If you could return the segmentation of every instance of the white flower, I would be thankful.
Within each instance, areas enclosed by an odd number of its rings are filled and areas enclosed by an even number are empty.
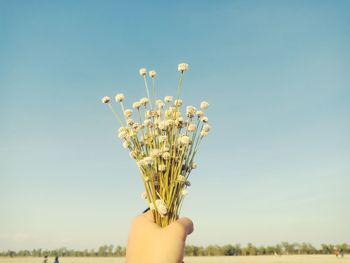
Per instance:
[[[155,207],[153,203],[150,203],[149,206],[150,210],[155,210]]]
[[[118,102],[122,102],[123,101],[125,97],[123,93],[120,93],[115,96],[115,100]]]
[[[128,136],[128,131],[126,130],[121,130],[123,131],[119,131],[118,136],[120,138],[124,138]]]
[[[188,131],[193,132],[196,130],[197,126],[196,125],[191,123],[190,125],[189,123],[188,130]]]
[[[157,199],[155,202],[155,203],[157,210],[161,216],[163,216],[167,214],[167,209],[164,203],[161,199]]]
[[[171,156],[169,152],[165,152],[162,154],[162,158],[166,160],[170,159]]]
[[[168,137],[165,135],[160,135],[158,138],[160,143],[162,143],[166,141],[167,141]]]
[[[177,180],[181,182],[185,182],[186,180],[184,176],[183,175],[179,175],[177,179]]]
[[[123,147],[126,148],[127,148],[131,145],[130,144],[128,141],[124,141],[123,143]]]
[[[186,196],[188,193],[189,192],[185,189],[182,189],[181,194],[182,196]]]
[[[200,133],[202,137],[204,137],[208,135],[208,132],[202,131],[200,132],[202,133]]]
[[[166,144],[163,148],[163,151],[166,152],[170,150],[170,147],[167,145]]]
[[[173,97],[171,96],[165,96],[164,101],[167,102],[171,102],[173,99]]]
[[[192,161],[191,167],[192,169],[196,169],[198,167],[197,163],[193,162]]]
[[[160,109],[164,107],[164,102],[161,100],[156,100],[156,104],[159,109],[160,107]]]
[[[147,69],[145,68],[141,68],[139,71],[140,76],[145,76],[147,73]]]
[[[153,78],[156,76],[156,71],[152,70],[150,72],[149,70],[149,75],[152,79]]]
[[[200,118],[204,116],[204,112],[202,111],[197,111],[196,113],[199,119]]]
[[[130,118],[132,116],[132,112],[134,112],[130,109],[126,109],[124,112],[124,114],[126,118]]]
[[[143,159],[140,160],[136,162],[139,167],[145,166],[146,165]]]
[[[202,101],[200,105],[200,108],[203,110],[207,109],[209,105],[209,103],[205,101]]]
[[[181,99],[177,99],[176,101],[175,99],[175,106],[179,107],[180,106],[184,103],[183,102]]]
[[[196,108],[192,106],[187,106],[186,109],[187,116],[191,118],[196,114]]]
[[[189,67],[187,63],[180,63],[178,66],[178,71],[182,73],[187,70],[188,70]]]
[[[210,126],[207,124],[205,124],[202,129],[203,131],[208,132],[210,131]]]
[[[149,103],[149,99],[144,97],[145,98],[141,98],[140,101],[140,103],[144,106],[145,106]]]
[[[185,136],[181,136],[180,140],[181,144],[186,145],[190,144],[190,138],[188,136],[184,135]]]
[[[207,123],[208,121],[208,117],[204,116],[200,118],[200,121],[204,122],[202,123]]]
[[[135,109],[139,109],[141,107],[141,103],[139,102],[134,102],[133,105],[134,110]]]
[[[150,156],[153,158],[159,157],[161,155],[161,151],[158,149],[152,149],[150,152]]]
[[[145,157],[143,160],[144,164],[147,165],[152,165],[153,163],[153,159],[150,157]]]
[[[165,171],[166,170],[166,166],[164,164],[160,164],[158,167],[158,170],[161,171]]]
[[[107,96],[105,96],[101,99],[102,103],[106,104],[110,102],[110,98]]]
[[[164,130],[168,129],[167,128],[166,123],[165,121],[161,121],[161,123],[160,121],[158,125],[159,129]]]
[[[151,125],[152,121],[149,119],[145,119],[144,121],[144,125],[147,127],[148,127]]]
[[[174,125],[174,121],[175,120],[169,119],[165,121],[167,128],[169,126],[173,126]]]
[[[127,119],[127,123],[130,127],[131,126],[135,123],[133,119]]]
[[[141,195],[141,197],[143,200],[147,200],[147,194],[145,190]]]

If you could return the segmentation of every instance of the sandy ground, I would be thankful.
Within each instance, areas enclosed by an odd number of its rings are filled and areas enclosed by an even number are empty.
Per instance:
[[[350,255],[347,255],[343,258],[337,258],[333,255],[319,255],[313,256],[258,256],[236,257],[189,257],[185,259],[185,263],[334,263],[350,263]],[[124,263],[124,258],[102,258],[67,257],[63,258],[60,258],[60,263]],[[4,257],[0,257],[0,263],[42,263],[42,258],[27,257],[9,258]],[[53,262],[53,258],[49,258],[48,262],[51,263]]]

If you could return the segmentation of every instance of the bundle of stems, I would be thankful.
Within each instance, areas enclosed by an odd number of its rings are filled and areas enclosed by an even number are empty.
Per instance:
[[[206,101],[200,102],[200,111],[193,106],[186,106],[186,114],[182,114],[181,110],[183,102],[180,98],[184,72],[188,70],[188,64],[182,63],[177,66],[180,73],[179,83],[177,91],[177,97],[174,101],[172,96],[166,96],[164,100],[156,99],[155,92],[155,82],[156,72],[152,70],[148,72],[152,82],[152,97],[149,91],[146,68],[141,68],[139,72],[144,81],[147,96],[132,104],[134,110],[124,108],[124,94],[120,93],[115,96],[116,102],[120,104],[124,119],[120,116],[111,104],[108,96],[102,97],[102,102],[109,106],[120,125],[118,136],[123,142],[123,147],[129,150],[130,157],[135,159],[140,171],[145,190],[141,197],[148,201],[150,209],[153,214],[154,222],[163,227],[178,219],[184,197],[187,193],[187,188],[191,185],[188,179],[191,172],[197,165],[194,160],[203,138],[209,134],[210,126],[204,112],[209,105]]]

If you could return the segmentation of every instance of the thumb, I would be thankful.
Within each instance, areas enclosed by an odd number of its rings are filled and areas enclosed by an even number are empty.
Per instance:
[[[175,233],[181,237],[181,239],[186,240],[186,237],[191,234],[194,230],[194,228],[192,220],[186,217],[184,217],[177,220],[168,226],[168,230],[175,232]]]

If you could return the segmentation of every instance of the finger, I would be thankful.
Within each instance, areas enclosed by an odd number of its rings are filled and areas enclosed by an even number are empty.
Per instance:
[[[168,231],[169,231],[178,236],[183,240],[185,241],[188,235],[192,233],[193,231],[193,222],[188,218],[184,218],[181,218],[174,222],[169,225],[166,229]]]
[[[186,217],[184,217],[177,220],[177,222],[181,224],[183,227],[185,231],[186,235],[186,236],[191,234],[194,230],[194,226],[192,220]]]

